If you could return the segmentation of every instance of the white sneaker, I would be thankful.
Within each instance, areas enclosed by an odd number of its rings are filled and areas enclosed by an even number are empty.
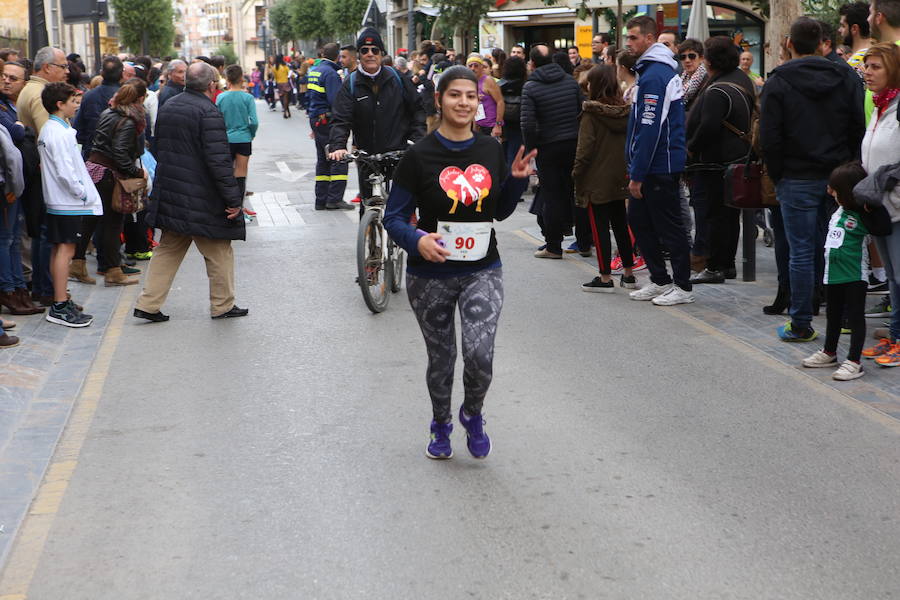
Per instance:
[[[802,360],[802,366],[809,368],[816,368],[837,366],[837,360],[835,355],[830,355],[821,350]]]
[[[861,364],[846,359],[832,375],[833,379],[841,381],[849,381],[863,376],[864,372]]]
[[[629,292],[629,296],[632,300],[641,301],[649,301],[668,292],[672,289],[673,285],[669,284],[661,286],[651,282],[647,285],[633,292]]]
[[[673,284],[667,292],[659,296],[655,297],[652,301],[654,305],[663,306],[668,306],[689,303],[693,303],[695,299],[691,292],[686,291]]]

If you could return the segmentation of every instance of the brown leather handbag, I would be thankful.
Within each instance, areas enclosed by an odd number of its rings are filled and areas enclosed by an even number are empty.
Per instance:
[[[147,195],[147,179],[143,177],[139,178],[119,178],[114,170],[112,170],[115,181],[113,191],[111,204],[114,211],[125,214],[130,214],[142,211],[144,208]]]

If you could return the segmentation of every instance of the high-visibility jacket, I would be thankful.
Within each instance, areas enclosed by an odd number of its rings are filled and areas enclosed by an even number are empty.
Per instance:
[[[333,103],[341,87],[342,83],[337,71],[337,65],[331,60],[323,59],[320,63],[309,70],[307,77],[307,96],[309,103],[308,113],[313,120],[323,114],[331,112]]]

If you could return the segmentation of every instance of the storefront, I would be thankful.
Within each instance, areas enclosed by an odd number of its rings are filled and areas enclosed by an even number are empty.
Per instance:
[[[534,43],[545,43],[558,48],[578,45],[587,56],[585,40],[588,28],[592,26],[591,17],[579,20],[576,8],[578,0],[561,1],[549,8],[542,0],[499,0],[496,10],[490,11],[479,27],[480,48],[487,49],[498,47],[508,51],[512,45],[521,44],[527,48]],[[755,13],[749,3],[708,0],[707,13],[710,35],[726,35],[754,55],[754,71],[764,72],[765,20]],[[635,0],[625,0],[624,5],[627,14],[641,13],[656,16],[658,11],[662,11],[666,29],[678,32],[683,38],[689,21],[692,1],[655,5],[638,4]],[[598,32],[609,31],[610,26],[606,16],[612,13],[606,9],[616,5],[609,0],[588,0],[587,6],[599,10]]]

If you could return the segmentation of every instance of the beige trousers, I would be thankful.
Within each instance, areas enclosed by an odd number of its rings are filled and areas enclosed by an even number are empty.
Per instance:
[[[160,243],[153,251],[143,291],[136,304],[136,308],[151,313],[159,312],[167,297],[176,274],[192,242],[204,258],[209,282],[210,307],[211,315],[216,316],[229,311],[234,305],[234,256],[230,240],[213,239],[197,236],[189,236],[163,230],[160,239]]]

